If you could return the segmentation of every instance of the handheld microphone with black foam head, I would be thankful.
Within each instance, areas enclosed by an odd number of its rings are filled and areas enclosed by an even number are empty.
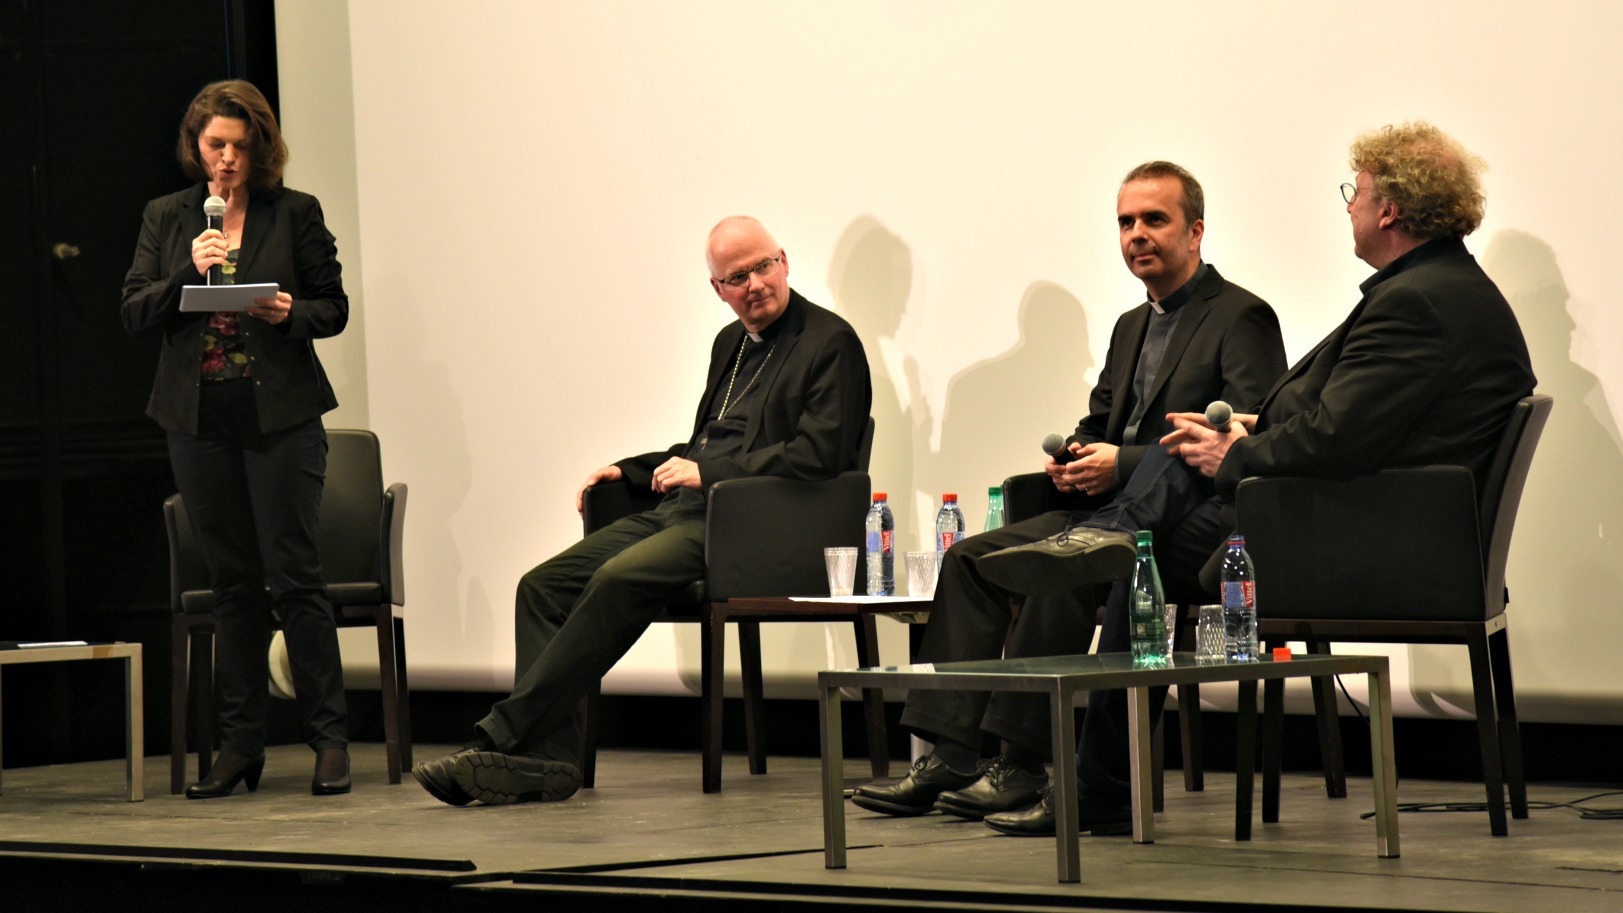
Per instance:
[[[1225,434],[1229,432],[1233,414],[1232,407],[1224,401],[1218,400],[1209,404],[1204,413],[1207,422],[1219,433]]]
[[[1064,464],[1073,460],[1075,456],[1067,446],[1065,438],[1057,433],[1049,433],[1043,439],[1041,444],[1043,451],[1051,457],[1056,463]]]
[[[223,198],[212,194],[204,202],[203,209],[206,219],[206,228],[224,232],[224,220],[227,204]],[[211,286],[223,284],[223,269],[222,265],[217,264],[209,267],[206,277],[206,284]]]

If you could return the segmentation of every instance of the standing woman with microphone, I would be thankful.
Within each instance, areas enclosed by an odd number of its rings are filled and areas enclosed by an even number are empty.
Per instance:
[[[338,405],[311,342],[343,331],[349,313],[334,242],[315,197],[281,186],[288,150],[265,97],[250,83],[235,79],[207,85],[191,102],[180,125],[177,155],[183,170],[199,184],[147,203],[133,264],[124,281],[121,309],[124,326],[132,335],[161,337],[160,361],[147,412],[166,430],[173,472],[205,559],[215,599],[222,750],[207,777],[187,788],[187,798],[227,797],[241,781],[253,792],[263,771],[268,691],[267,655],[272,611],[282,620],[306,741],[316,753],[313,794],[349,793],[345,700],[336,627],[322,574],[316,535],[328,447],[320,416]],[[182,286],[203,284],[212,267],[226,284],[276,283],[280,290],[240,312],[180,312]],[[210,227],[204,201],[213,196],[225,201],[222,227]]]

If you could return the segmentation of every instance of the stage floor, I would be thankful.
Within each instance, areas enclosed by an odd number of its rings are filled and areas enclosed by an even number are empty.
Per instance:
[[[1256,824],[1251,842],[1233,841],[1234,775],[1211,771],[1204,793],[1186,793],[1173,771],[1153,845],[1133,845],[1128,837],[1083,838],[1081,884],[1057,884],[1053,840],[1001,837],[980,824],[940,816],[892,820],[848,807],[849,869],[824,870],[816,759],[772,757],[767,776],[749,776],[742,756],[729,756],[721,794],[701,794],[698,753],[603,751],[596,788],[564,803],[455,808],[438,803],[411,781],[387,785],[381,745],[354,745],[354,793],[317,799],[307,793],[313,755],[301,746],[272,748],[259,792],[201,802],[167,794],[167,758],[148,758],[144,803],[125,801],[122,760],[6,770],[0,805],[0,857],[7,871],[51,871],[71,879],[103,877],[124,891],[141,892],[144,872],[164,872],[166,891],[187,875],[296,873],[296,884],[410,885],[411,909],[601,908],[607,894],[619,909],[735,909],[836,905],[843,909],[934,906],[965,909],[1084,909],[1193,910],[1273,906],[1301,910],[1399,910],[1610,913],[1623,909],[1623,820],[1585,820],[1569,808],[1537,808],[1505,838],[1492,838],[1485,812],[1400,813],[1402,858],[1377,859],[1368,779],[1353,778],[1345,800],[1327,800],[1317,776],[1287,775],[1279,824]],[[1478,784],[1403,780],[1398,802],[1481,802]],[[1533,803],[1570,802],[1610,788],[1532,784]],[[866,761],[849,760],[847,778],[866,776]],[[15,897],[20,884],[9,875],[1,891]],[[1623,797],[1608,797],[1592,804],[1620,808]],[[421,744],[419,758],[450,749]]]

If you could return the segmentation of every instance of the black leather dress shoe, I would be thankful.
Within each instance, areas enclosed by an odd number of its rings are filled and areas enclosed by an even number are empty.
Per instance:
[[[352,785],[349,773],[349,760],[346,748],[320,748],[317,755],[311,789],[313,795],[325,795],[346,794],[351,791]]]
[[[1012,592],[1024,595],[1058,595],[1071,592],[1085,585],[1104,583],[1131,576],[1136,550],[1135,537],[1124,532],[1083,527],[1074,527],[1042,540],[989,553],[976,560],[975,567],[987,580]]]
[[[983,820],[987,826],[1002,833],[1015,836],[1054,836],[1057,830],[1052,789],[1044,789],[1042,795],[1042,801],[1022,811],[988,814]],[[1132,833],[1131,809],[1100,809],[1084,806],[1079,811],[1079,833],[1097,836],[1125,835]]]
[[[209,773],[205,778],[187,788],[185,794],[188,799],[218,798],[231,795],[239,781],[245,783],[248,792],[252,793],[257,789],[265,763],[264,755],[246,756],[223,750],[211,766]]]
[[[459,753],[455,758],[453,777],[463,793],[487,805],[497,805],[531,801],[559,801],[570,798],[580,787],[582,779],[578,766],[568,762],[532,756],[491,751],[476,750]]]
[[[464,806],[474,801],[474,797],[458,786],[454,773],[457,759],[473,750],[466,748],[456,753],[429,761],[419,762],[412,767],[412,774],[424,789],[441,802],[455,806]]]
[[[981,820],[989,814],[1027,808],[1041,799],[1042,790],[1048,785],[1048,778],[1042,770],[1034,772],[1023,769],[1002,755],[992,759],[981,778],[966,788],[942,793],[933,807],[945,813],[972,820]]]
[[[872,811],[899,816],[915,816],[927,814],[934,810],[936,800],[945,792],[965,788],[976,782],[985,770],[986,762],[981,762],[972,773],[955,772],[930,754],[917,760],[909,774],[893,784],[860,786],[854,790],[852,802],[859,807]]]

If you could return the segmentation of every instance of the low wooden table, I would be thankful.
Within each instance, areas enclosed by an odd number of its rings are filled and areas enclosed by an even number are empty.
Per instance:
[[[877,667],[819,673],[825,868],[846,867],[843,750],[839,711],[840,688],[901,687],[911,689],[1042,692],[1049,694],[1054,765],[1053,781],[1059,882],[1079,882],[1079,847],[1075,704],[1078,695],[1095,689],[1128,688],[1134,842],[1154,842],[1151,788],[1149,689],[1158,686],[1235,682],[1240,683],[1237,752],[1236,840],[1250,839],[1254,772],[1257,683],[1294,677],[1363,674],[1368,677],[1377,856],[1397,858],[1399,849],[1388,657],[1381,656],[1333,655],[1300,656],[1288,661],[1265,659],[1258,662],[1197,661],[1191,653],[1177,653],[1168,666],[1148,668],[1133,667],[1130,655],[1116,653]]]
[[[0,667],[18,664],[107,659],[123,660],[126,691],[126,782],[129,802],[144,800],[143,778],[144,774],[142,646],[138,643],[67,643],[35,646],[19,645],[0,646]]]

